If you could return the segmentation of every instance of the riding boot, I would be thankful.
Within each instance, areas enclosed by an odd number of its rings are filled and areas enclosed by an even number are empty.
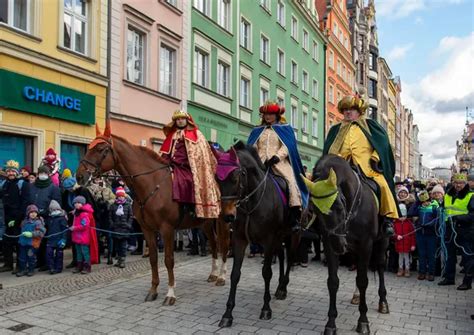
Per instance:
[[[394,235],[394,231],[392,219],[385,217],[384,217],[382,225],[382,233],[384,237],[391,237]]]
[[[300,231],[301,227],[301,222],[300,224],[301,218],[301,211],[300,207],[294,206],[295,207],[290,207],[289,218],[292,233],[296,233]]]
[[[465,276],[461,285],[457,287],[457,290],[461,290],[462,291],[472,289],[472,276]]]

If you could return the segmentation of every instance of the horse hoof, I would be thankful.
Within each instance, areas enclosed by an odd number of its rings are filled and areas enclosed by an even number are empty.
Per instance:
[[[356,332],[362,334],[370,334],[370,330],[369,323],[367,322],[358,322],[357,329],[356,327]]]
[[[213,282],[217,281],[218,277],[215,275],[209,275],[209,278],[208,276],[207,282]]]
[[[352,297],[351,304],[355,305],[359,305],[360,301],[360,297],[359,295],[355,295]]]
[[[327,335],[337,335],[337,328],[335,328],[325,327],[324,333],[322,334]]]
[[[229,318],[223,317],[220,322],[219,325],[220,328],[229,327],[231,327],[233,322],[233,318]]]
[[[216,284],[214,285],[219,286],[224,286],[225,284],[225,279],[221,278],[219,278],[216,280]]]
[[[175,304],[176,300],[176,298],[174,297],[167,296],[163,302],[163,305],[166,306],[171,306]]]
[[[145,302],[149,302],[154,301],[157,299],[158,293],[148,293],[145,299]]]
[[[263,320],[270,320],[272,317],[272,311],[270,310],[262,310],[260,315],[260,319]]]
[[[379,302],[378,312],[382,314],[387,314],[391,313],[389,311],[389,307],[387,302],[381,302],[380,304]]]
[[[281,289],[277,289],[276,293],[275,294],[275,298],[278,300],[285,300],[287,296],[287,291]]]

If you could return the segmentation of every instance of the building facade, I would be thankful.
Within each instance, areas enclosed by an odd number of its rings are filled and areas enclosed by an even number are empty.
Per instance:
[[[467,120],[466,125],[460,140],[456,141],[456,145],[457,149],[455,157],[457,167],[457,171],[468,173],[474,173],[474,123],[469,124]]]
[[[422,165],[420,152],[419,149],[419,139],[418,141],[419,134],[419,130],[418,126],[415,124],[413,125],[412,136],[412,148],[413,152],[412,153],[411,158],[413,161],[409,163],[412,167],[413,171],[412,177],[416,179],[420,179],[421,175],[421,169]]]
[[[390,92],[389,83],[391,76],[392,78],[392,73],[385,59],[380,56],[377,61],[378,62],[377,95],[378,107],[377,120],[387,132],[390,136],[389,107],[389,90]],[[392,141],[389,142],[393,145]]]
[[[169,122],[173,111],[185,107],[182,102],[187,100],[188,76],[189,71],[185,44],[186,27],[185,23],[189,20],[188,1],[177,0],[144,1],[136,0],[113,0],[112,5],[112,34],[111,57],[112,62],[111,81],[111,106],[110,113],[113,132],[124,137],[133,144],[148,147],[158,151],[164,138],[163,126]]]
[[[334,124],[338,123],[343,120],[343,115],[338,111],[337,106],[342,97],[353,93],[355,73],[355,68],[352,57],[352,50],[348,16],[346,4],[346,0],[337,1],[335,0],[316,0],[316,8],[320,18],[320,26],[328,40],[328,44],[326,52],[326,126],[326,132]]]
[[[405,176],[402,176],[402,124],[402,118],[401,89],[402,91],[400,77],[397,76],[391,80],[391,85],[395,87],[395,106],[396,110],[395,117],[395,148],[394,153],[396,168],[395,172],[395,176],[397,180],[401,180],[405,178]]]
[[[275,100],[286,109],[285,117],[295,131],[303,164],[312,167],[321,154],[324,140],[324,111],[325,47],[327,41],[319,28],[319,20],[313,1],[278,1],[260,0],[257,6],[254,1],[196,0],[191,4],[190,50],[191,76],[188,101],[188,109],[207,138],[228,148],[237,140],[246,140],[252,128],[260,122],[259,107],[268,100]]]
[[[62,168],[76,169],[88,143],[95,137],[95,123],[103,127],[105,122],[106,94],[107,80],[106,76],[107,0],[96,1],[1,1],[0,13],[0,165],[10,159],[15,159],[23,166],[27,165],[36,169],[48,148],[53,147],[62,159]]]

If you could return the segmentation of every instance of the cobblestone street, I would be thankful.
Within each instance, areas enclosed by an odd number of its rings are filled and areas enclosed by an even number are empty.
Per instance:
[[[206,334],[216,332],[222,334],[312,334],[321,333],[325,326],[328,303],[326,284],[326,269],[320,264],[312,263],[307,269],[299,268],[292,272],[287,301],[272,300],[273,317],[272,321],[262,321],[258,319],[263,300],[263,283],[259,258],[245,260],[234,311],[234,326],[229,329],[219,329],[217,325],[224,311],[229,288],[229,280],[223,288],[206,282],[210,267],[210,258],[190,257],[178,254],[176,269],[177,285],[176,289],[177,301],[175,306],[165,307],[161,305],[167,290],[167,280],[165,268],[160,266],[160,290],[158,300],[150,303],[143,302],[151,279],[146,259],[133,260],[124,271],[111,267],[103,267],[88,276],[66,274],[62,277],[41,279],[33,284],[15,284],[0,291],[0,330],[1,334],[15,333],[76,334],[106,333],[111,334]],[[453,287],[438,287],[435,282],[419,281],[414,278],[397,278],[392,274],[387,275],[388,299],[391,311],[389,315],[378,314],[376,310],[378,300],[374,277],[371,273],[368,293],[369,317],[373,334],[452,334],[461,335],[474,333],[474,321],[469,319],[474,310],[474,291],[460,292]],[[338,297],[339,316],[337,322],[341,334],[353,334],[358,316],[358,308],[349,303],[353,291],[355,273],[342,269],[340,273],[341,285]],[[272,292],[276,287],[276,265],[273,270]]]

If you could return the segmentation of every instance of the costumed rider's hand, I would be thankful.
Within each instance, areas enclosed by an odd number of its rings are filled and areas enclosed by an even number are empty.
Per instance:
[[[71,231],[74,231],[75,227],[73,226],[69,227],[70,232]]]
[[[270,158],[270,159],[265,162],[265,166],[268,168],[269,168],[276,164],[280,162],[280,158],[277,156],[275,155]]]
[[[58,248],[63,249],[64,249],[64,248],[66,244],[65,240],[63,239],[62,239],[58,241],[57,246]]]
[[[382,168],[380,167],[379,162],[378,162],[375,160],[374,159],[370,159],[370,165],[373,170],[378,173],[382,174],[383,172]]]
[[[27,232],[23,232],[22,235],[27,238],[32,238],[33,236],[32,232],[26,231]]]
[[[10,220],[12,221],[8,222],[8,227],[10,227],[10,228],[14,226],[15,224],[15,220]]]
[[[416,247],[414,246],[412,246],[411,249],[411,251],[415,251]]]
[[[403,236],[401,235],[397,235],[397,240],[399,241],[403,239]]]

